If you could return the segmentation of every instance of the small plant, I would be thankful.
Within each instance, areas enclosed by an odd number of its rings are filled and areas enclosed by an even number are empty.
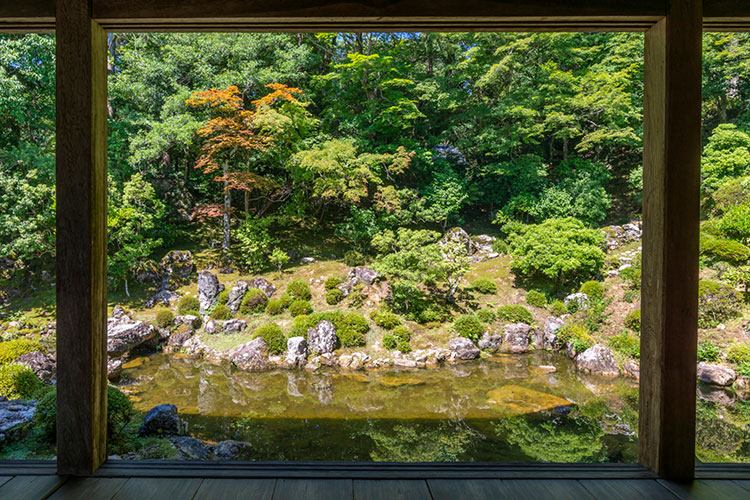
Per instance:
[[[708,256],[712,261],[721,261],[736,265],[745,264],[750,258],[750,248],[737,241],[722,238],[718,238],[706,233],[702,233],[700,239],[700,248],[701,254]]]
[[[299,315],[294,318],[290,332],[290,337],[301,336],[307,339],[307,333],[308,329],[314,327],[316,324],[316,320],[309,315]]]
[[[481,322],[485,323],[490,324],[495,321],[496,315],[494,311],[490,309],[480,309],[475,313],[477,317]]]
[[[641,330],[641,310],[639,309],[628,314],[624,321],[625,327],[639,334],[640,334]]]
[[[528,304],[537,307],[544,308],[547,304],[547,300],[546,296],[542,293],[536,290],[529,290],[526,295],[526,300]]]
[[[525,323],[530,325],[533,324],[533,316],[528,309],[521,305],[504,305],[497,308],[497,316],[500,320],[512,323]]]
[[[278,276],[281,277],[282,269],[283,267],[290,259],[288,254],[279,248],[274,248],[269,258],[270,263],[277,268]]]
[[[492,280],[487,278],[479,278],[471,282],[472,289],[477,291],[478,293],[487,295],[488,294],[493,294],[497,292],[497,287],[496,283]]]
[[[390,350],[394,350],[398,347],[398,342],[395,336],[389,333],[383,334],[382,341],[381,341],[383,348]]]
[[[398,341],[408,343],[411,339],[411,330],[405,325],[401,325],[393,329],[392,333]]]
[[[180,315],[186,315],[192,313],[190,312],[198,311],[200,307],[200,303],[198,298],[194,296],[184,296],[179,300],[177,310]]]
[[[326,290],[331,290],[335,289],[344,281],[342,277],[336,276],[330,276],[324,281],[324,286]]]
[[[276,323],[269,323],[256,329],[253,335],[253,338],[262,338],[266,344],[270,353],[279,355],[284,352],[286,348],[286,344],[287,340],[281,328]]]
[[[715,327],[720,323],[736,316],[740,313],[742,302],[741,296],[737,291],[730,287],[718,282],[705,280],[699,281],[698,304],[698,326],[701,328],[711,328]]]
[[[302,315],[308,315],[312,313],[312,308],[308,300],[297,299],[292,302],[289,307],[290,314],[294,317]]]
[[[588,349],[594,344],[594,340],[586,326],[579,323],[570,323],[559,329],[557,333],[557,340],[561,345],[565,345],[569,343],[572,345],[576,353],[582,352]]]
[[[721,350],[717,345],[710,341],[704,341],[699,343],[697,351],[697,356],[699,361],[708,362],[717,362],[720,358]]]
[[[286,289],[286,294],[295,299],[306,300],[310,300],[312,296],[311,291],[307,283],[300,279],[295,279],[290,281]]]
[[[156,324],[160,328],[171,328],[174,324],[174,313],[170,310],[165,309],[159,311],[156,316],[155,320]]]
[[[567,308],[562,300],[553,300],[549,305],[549,310],[552,315],[556,316],[560,316],[567,313]]]
[[[280,296],[278,300],[280,301],[283,308],[285,309],[289,307],[293,301],[294,300],[291,296],[287,294],[284,294]]]
[[[350,267],[355,267],[363,265],[365,261],[364,255],[359,252],[353,250],[349,250],[344,254],[343,259],[344,264]]]
[[[464,314],[455,319],[453,323],[453,330],[460,336],[465,337],[475,342],[479,340],[484,332],[485,328],[481,321],[475,315],[469,314]]]
[[[332,289],[329,289],[326,293],[325,297],[326,301],[329,305],[335,305],[339,303],[344,299],[344,295],[342,291],[336,288]]]
[[[727,353],[727,360],[737,365],[741,365],[746,364],[750,365],[750,345],[743,343],[734,343],[729,346]]]
[[[505,240],[497,239],[492,243],[492,246],[493,252],[500,254],[508,254],[509,250],[507,242]]]
[[[0,342],[0,365],[2,365],[14,362],[20,356],[36,351],[42,350],[42,345],[37,341],[27,338],[19,338],[10,341]]]
[[[218,320],[226,320],[231,319],[232,315],[231,311],[226,305],[218,304],[211,313],[211,318]]]
[[[630,267],[620,271],[620,278],[633,290],[640,290],[641,284],[641,255],[640,253],[635,256]]]
[[[264,311],[268,301],[268,298],[262,290],[255,288],[251,288],[246,293],[240,305],[239,311],[244,314],[260,313]]]
[[[285,308],[281,299],[273,299],[268,301],[265,310],[266,313],[272,315],[277,315],[283,312]]]
[[[397,349],[401,352],[405,354],[411,352],[412,350],[411,346],[408,341],[399,340],[397,343]]]
[[[621,334],[614,336],[609,339],[609,345],[614,349],[624,354],[629,357],[636,359],[640,359],[640,341],[637,337],[629,335],[627,332],[623,331]]]
[[[640,291],[636,290],[629,289],[624,292],[623,296],[623,300],[628,303],[632,303],[634,300],[640,296]]]
[[[32,370],[25,365],[13,363],[10,364],[0,365],[0,396],[4,396],[9,399],[32,399],[43,387],[42,382]]]
[[[381,311],[373,311],[370,316],[375,323],[377,325],[387,330],[392,330],[396,327],[402,324],[401,319],[395,314],[389,312]]]
[[[228,303],[229,297],[229,290],[222,290],[217,298],[218,304],[222,305],[226,305]]]
[[[605,295],[606,290],[604,284],[600,282],[591,280],[583,283],[579,289],[579,292],[586,294],[591,301],[599,301],[603,299]]]

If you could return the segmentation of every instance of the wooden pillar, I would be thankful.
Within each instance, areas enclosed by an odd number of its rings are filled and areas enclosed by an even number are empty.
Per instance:
[[[107,242],[106,205],[106,33],[91,19],[91,0],[57,0],[56,47],[56,121],[57,291],[57,441],[58,474],[89,475],[106,459],[106,395],[107,387],[106,364],[106,248]]]
[[[696,388],[697,316],[700,160],[702,24],[702,0],[670,0],[666,16],[647,32],[645,37],[644,154],[642,313],[639,436],[640,462],[665,479],[690,480],[694,477]]]

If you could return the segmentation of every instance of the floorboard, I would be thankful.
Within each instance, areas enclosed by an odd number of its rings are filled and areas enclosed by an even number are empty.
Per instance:
[[[134,479],[130,478],[118,491],[113,498],[113,500],[175,500],[190,499],[194,496],[203,480],[196,478],[140,478]]]
[[[598,499],[619,500],[639,500],[643,499],[656,500],[674,500],[677,498],[670,490],[653,480],[638,480],[625,479],[621,480],[609,480],[605,481],[589,480],[578,480],[592,496]]]
[[[344,479],[277,479],[273,496],[273,500],[351,500],[353,495],[353,487],[352,480]]]
[[[451,500],[461,498],[480,500],[486,500],[504,498],[511,498],[510,493],[501,480],[497,479],[474,479],[466,480],[444,479],[432,479],[427,481],[431,493],[434,500]]]
[[[192,500],[272,500],[276,482],[275,479],[204,479]]]
[[[69,478],[50,498],[50,500],[111,500],[129,479],[123,478]]]
[[[380,500],[384,499],[395,500],[431,500],[431,496],[427,484],[424,480],[353,480],[353,500]]]
[[[47,476],[17,476],[0,486],[0,499],[26,500],[37,500],[45,498],[56,490],[66,480],[55,475]]]
[[[513,479],[507,480],[503,479],[503,484],[507,489],[509,493],[509,498],[570,500],[577,500],[594,499],[595,497],[588,492],[581,483],[574,479],[542,480],[519,480]]]
[[[746,480],[734,480],[733,482],[737,484],[750,492],[750,479]]]
[[[12,476],[0,476],[0,486],[1,486],[12,479],[14,477]]]
[[[660,480],[658,482],[668,488],[681,499],[692,500],[747,500],[750,496],[747,490],[735,482],[728,480],[704,480],[700,479],[687,484],[676,483]]]

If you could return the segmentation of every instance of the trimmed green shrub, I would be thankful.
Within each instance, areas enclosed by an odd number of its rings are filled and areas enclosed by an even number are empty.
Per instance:
[[[32,399],[44,385],[32,370],[26,366],[21,364],[12,363],[10,364],[0,365],[0,395],[12,399]]]
[[[340,289],[335,288],[327,291],[325,296],[326,302],[330,305],[335,305],[341,302],[344,298],[344,294]]]
[[[168,328],[174,326],[174,313],[170,310],[165,309],[159,311],[156,316],[155,320],[156,324],[159,328]]]
[[[723,261],[735,265],[740,265],[746,263],[750,257],[750,248],[737,241],[722,238],[718,238],[705,233],[701,233],[700,242],[700,248],[701,254],[706,255],[714,260]]]
[[[366,345],[366,336],[357,331],[352,329],[348,329],[338,330],[337,328],[336,334],[341,346],[346,347],[357,347]]]
[[[290,314],[294,317],[301,315],[308,315],[312,313],[312,308],[310,304],[307,300],[298,299],[292,302],[289,307]]]
[[[280,314],[284,311],[285,307],[283,306],[283,302],[279,299],[272,299],[268,301],[265,310],[266,314],[276,315]]]
[[[479,278],[471,282],[472,289],[482,294],[493,294],[497,292],[497,287],[496,283],[492,280],[487,278]]]
[[[750,364],[750,345],[743,343],[732,343],[729,347],[727,351],[727,360],[737,365]]]
[[[262,290],[255,288],[251,288],[246,293],[240,305],[239,311],[244,314],[258,313],[263,312],[268,302],[268,298]]]
[[[542,308],[547,305],[547,300],[546,296],[542,293],[538,291],[534,290],[529,290],[526,294],[526,300],[528,304],[533,306]]]
[[[598,301],[604,298],[605,294],[605,287],[603,283],[597,281],[588,281],[582,284],[579,289],[579,292],[587,295],[591,301]]]
[[[227,306],[222,304],[218,304],[211,313],[211,318],[218,320],[227,320],[231,318],[232,314],[230,310]]]
[[[594,345],[594,340],[586,326],[579,323],[572,323],[565,325],[556,332],[557,340],[561,346],[570,342],[577,353],[583,352]]]
[[[553,300],[549,305],[548,309],[551,314],[555,316],[559,316],[567,313],[567,308],[562,300]]]
[[[295,299],[306,300],[310,300],[312,296],[311,291],[307,283],[300,279],[295,279],[290,281],[286,289],[286,294]]]
[[[218,297],[218,304],[222,305],[226,305],[228,303],[229,295],[229,290],[224,290],[222,291],[221,291]]]
[[[291,329],[290,330],[290,337],[301,336],[307,339],[307,330],[313,327],[317,324],[314,318],[309,315],[303,315],[305,314],[294,317]]]
[[[494,311],[490,309],[480,309],[475,313],[477,318],[484,323],[491,323],[495,321],[496,315]]]
[[[383,334],[382,341],[381,341],[383,348],[390,350],[396,349],[398,345],[398,342],[395,336],[389,333]]]
[[[714,362],[720,359],[721,350],[717,345],[710,341],[704,341],[699,343],[697,351],[697,357],[699,361],[708,362]]]
[[[403,353],[405,354],[410,352],[413,350],[412,349],[408,341],[400,340],[398,340],[397,345],[397,349]]]
[[[502,255],[508,254],[508,245],[506,241],[500,239],[496,239],[492,244],[492,248],[494,252],[500,254],[504,254]]]
[[[273,323],[269,323],[257,328],[253,334],[253,338],[262,338],[265,342],[270,353],[275,354],[282,354],[286,349],[287,339],[279,325]]]
[[[283,308],[285,309],[289,307],[293,301],[294,300],[290,295],[284,294],[280,296],[278,300],[280,301]]]
[[[192,296],[183,296],[178,303],[177,311],[181,315],[186,315],[194,311],[198,311],[200,307],[200,303],[198,297]]]
[[[458,335],[469,339],[475,342],[480,339],[485,330],[483,323],[473,314],[464,314],[455,319],[453,323],[453,328]]]
[[[359,266],[364,265],[365,261],[364,255],[361,253],[353,250],[349,250],[344,254],[343,259],[344,264],[351,267],[355,267]]]
[[[396,327],[402,324],[401,319],[395,314],[388,312],[375,310],[371,313],[370,317],[375,323],[377,325],[387,330],[392,330]]]
[[[330,276],[324,281],[324,286],[326,290],[331,290],[336,289],[336,287],[342,283],[343,283],[344,279],[342,277],[336,276]]]
[[[367,320],[362,314],[355,312],[349,312],[342,317],[338,326],[342,329],[352,329],[362,334],[366,334],[370,330],[370,326],[367,321]]]
[[[713,328],[722,322],[737,316],[740,312],[742,301],[740,294],[732,288],[721,283],[702,279],[699,283],[698,308],[699,317],[698,326],[701,328]]]
[[[630,329],[635,332],[640,333],[641,329],[641,309],[630,312],[627,316],[624,321],[625,327]]]
[[[630,267],[620,271],[620,277],[632,290],[640,290],[641,284],[641,255],[639,252],[633,260]]]
[[[392,332],[393,336],[397,338],[400,341],[409,342],[411,339],[411,330],[405,325],[400,325],[395,328]]]
[[[632,336],[626,332],[622,332],[621,334],[614,336],[609,339],[609,345],[614,349],[629,357],[636,359],[640,359],[640,341],[638,337]]]
[[[0,365],[11,363],[21,356],[31,352],[43,350],[41,343],[35,340],[27,338],[17,338],[17,339],[1,342],[0,343]]]
[[[361,313],[351,312],[338,317],[338,314],[330,320],[336,328],[338,338],[342,346],[347,347],[356,347],[366,345],[366,333],[371,329],[366,319]]]
[[[527,308],[521,305],[517,305],[504,305],[497,308],[496,314],[498,319],[512,323],[525,323],[530,325],[533,324],[533,316]]]

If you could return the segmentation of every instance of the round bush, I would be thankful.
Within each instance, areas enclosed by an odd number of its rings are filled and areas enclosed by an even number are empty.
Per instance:
[[[492,244],[492,248],[495,253],[502,254],[507,254],[509,249],[506,240],[496,239]]]
[[[465,337],[475,342],[479,340],[484,332],[485,328],[481,321],[474,315],[470,314],[466,314],[460,316],[453,321],[453,328],[459,336]]]
[[[523,306],[519,305],[505,305],[498,307],[496,314],[498,319],[512,323],[525,323],[531,325],[533,322],[533,316],[529,310]]]
[[[396,349],[398,345],[398,342],[395,336],[389,333],[383,334],[382,341],[381,341],[383,348],[390,350]]]
[[[11,363],[21,356],[35,351],[39,351],[43,349],[41,343],[35,340],[27,338],[19,338],[0,343],[0,365]]]
[[[232,314],[230,310],[227,306],[222,304],[218,304],[211,313],[211,318],[218,320],[227,320],[231,318]]]
[[[344,299],[344,295],[342,291],[338,289],[334,288],[327,291],[325,296],[326,302],[330,305],[335,305],[339,303]]]
[[[399,340],[397,344],[397,349],[403,353],[405,354],[411,352],[412,350],[411,346],[408,341]]]
[[[330,276],[325,280],[324,285],[325,289],[328,290],[332,290],[336,288],[339,284],[343,283],[344,279],[338,276]]]
[[[272,315],[277,315],[283,312],[285,308],[281,299],[273,299],[268,301],[265,310],[266,313]]]
[[[353,329],[337,329],[336,333],[340,343],[344,347],[357,347],[366,345],[366,339],[365,335]]]
[[[218,297],[218,304],[225,305],[228,303],[229,295],[229,290],[225,290],[221,291]]]
[[[346,314],[338,321],[337,328],[344,329],[352,329],[364,335],[371,329],[365,317],[361,314],[356,312],[351,312]]]
[[[548,309],[552,315],[557,316],[563,315],[567,312],[567,308],[562,300],[553,300],[549,305]]]
[[[43,384],[33,371],[24,365],[12,363],[0,366],[0,396],[4,396],[10,399],[31,399],[43,388]]]
[[[579,289],[579,292],[587,295],[591,301],[598,301],[604,298],[605,292],[605,287],[603,283],[594,280],[583,283]]]
[[[585,325],[578,323],[571,323],[564,326],[557,331],[557,341],[562,345],[569,343],[574,347],[576,353],[582,352],[594,345],[594,340],[590,333],[589,329]]]
[[[307,333],[308,329],[313,327],[317,324],[314,318],[309,315],[303,315],[299,315],[294,318],[290,332],[290,337],[301,336],[307,339]]]
[[[287,294],[294,299],[306,300],[310,300],[312,296],[310,289],[307,283],[300,279],[293,279],[287,286],[286,290],[286,294]]]
[[[180,315],[186,315],[194,311],[198,311],[200,307],[200,303],[198,298],[194,296],[184,296],[179,300],[177,310]]]
[[[289,307],[290,314],[294,317],[301,315],[308,315],[312,313],[312,308],[309,302],[305,300],[298,299],[298,300],[293,301]]]
[[[641,329],[641,309],[630,312],[625,319],[624,323],[625,327],[630,329],[635,332],[640,333]]]
[[[727,353],[727,360],[737,365],[750,365],[750,345],[743,343],[734,343],[729,346]]]
[[[393,329],[392,333],[394,337],[396,337],[399,341],[403,341],[408,343],[411,339],[411,331],[408,327],[404,325],[400,325]]]
[[[239,309],[241,313],[245,314],[258,313],[263,312],[268,301],[266,294],[262,290],[255,288],[251,288],[246,292]]]
[[[526,300],[528,304],[534,306],[542,308],[547,305],[547,300],[546,296],[542,293],[538,291],[534,290],[529,290],[526,295]]]
[[[168,328],[174,326],[174,315],[172,311],[164,309],[158,312],[155,321],[157,326],[161,328]]]
[[[480,278],[471,282],[472,289],[473,289],[482,294],[493,294],[497,292],[497,287],[496,283],[492,280],[487,278]]]
[[[286,346],[287,340],[281,328],[276,323],[269,323],[256,329],[253,335],[253,338],[262,338],[265,342],[270,353],[275,354],[280,354],[286,350]]]
[[[699,284],[698,307],[699,319],[698,323],[700,328],[713,328],[722,322],[737,316],[740,312],[742,302],[740,294],[732,288],[723,284],[714,281],[702,280]]]
[[[622,334],[611,337],[608,344],[614,349],[624,354],[629,357],[636,359],[640,359],[640,341],[638,337],[632,336],[625,332],[620,333]]]
[[[720,360],[721,349],[717,345],[710,341],[704,341],[699,343],[697,350],[697,357],[699,361],[708,362],[715,362]]]
[[[737,241],[716,237],[702,232],[700,240],[700,250],[703,255],[706,255],[715,260],[723,261],[731,264],[738,265],[746,263],[750,257],[750,248]]]
[[[379,326],[387,330],[392,330],[396,327],[402,324],[401,319],[395,314],[389,312],[381,311],[373,311],[371,314],[371,319]]]
[[[495,312],[490,309],[481,309],[475,313],[477,318],[484,323],[491,323],[495,321],[496,317]]]
[[[293,301],[294,300],[290,295],[284,294],[280,296],[278,300],[280,301],[283,308],[285,309],[289,307]]]

